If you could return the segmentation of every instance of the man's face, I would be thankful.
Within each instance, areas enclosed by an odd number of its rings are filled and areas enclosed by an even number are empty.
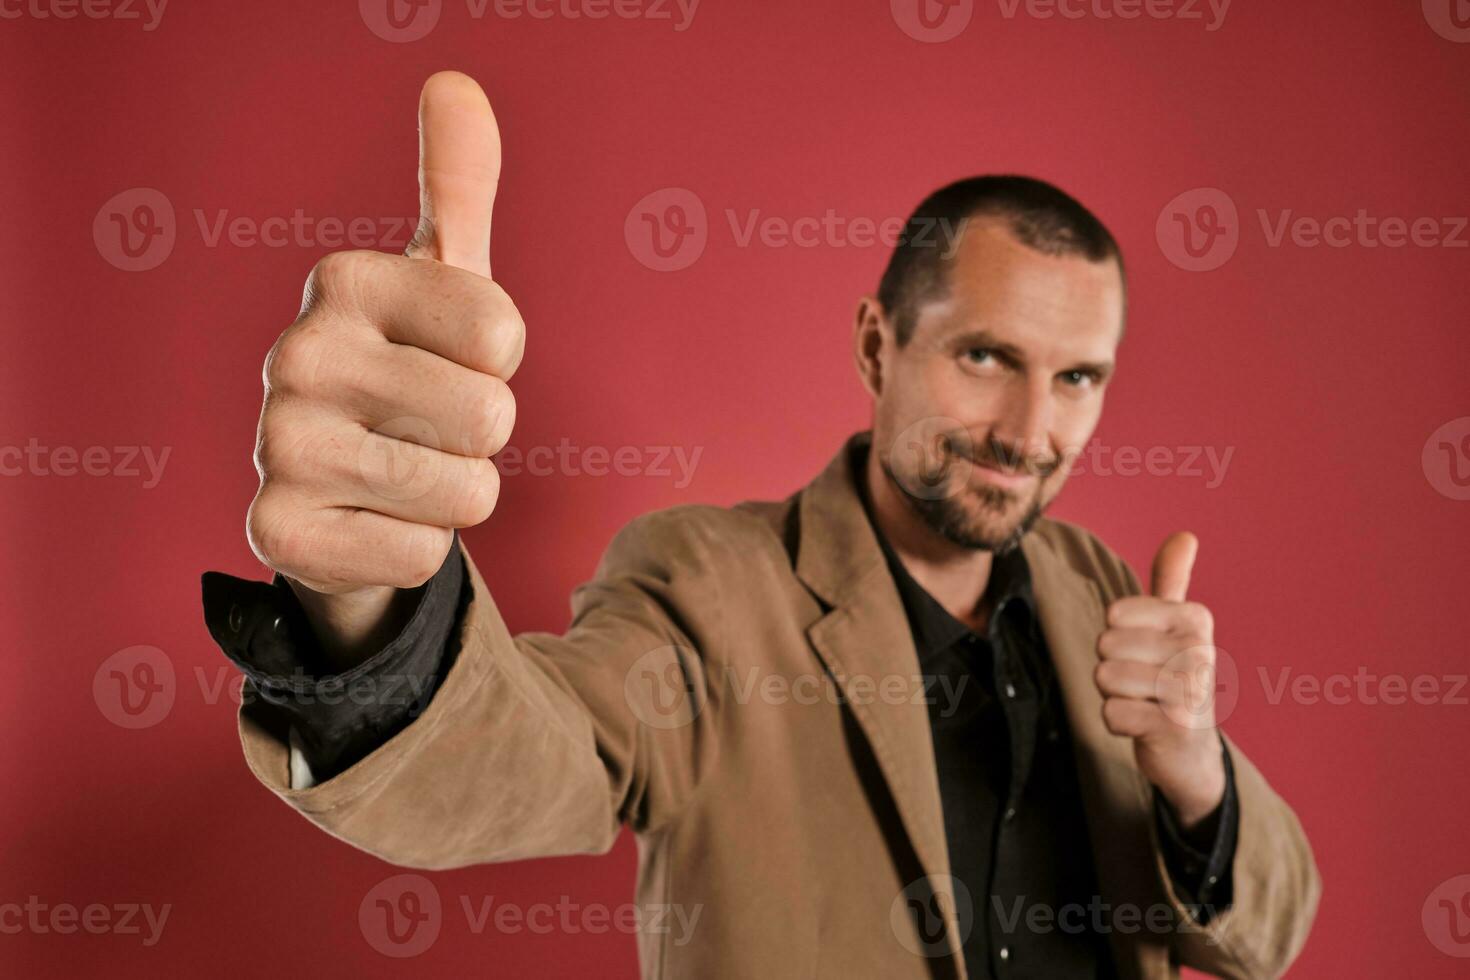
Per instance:
[[[999,220],[981,218],[967,222],[948,272],[948,294],[920,306],[909,343],[897,349],[889,322],[882,327],[881,384],[875,403],[874,444],[884,468],[932,530],[964,547],[1010,550],[1061,490],[1073,462],[1096,428],[1123,327],[1124,299],[1120,268],[1114,260],[1095,263],[1079,255],[1050,256],[1021,244]]]

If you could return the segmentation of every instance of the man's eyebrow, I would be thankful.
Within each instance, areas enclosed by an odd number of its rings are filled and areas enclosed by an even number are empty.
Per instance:
[[[1078,363],[1065,371],[1080,371],[1089,372],[1101,379],[1106,379],[1112,374],[1115,368],[1115,361],[1097,361],[1093,362],[1085,361]]]
[[[972,329],[956,336],[953,342],[957,345],[961,345],[969,347],[983,347],[1001,354],[1018,362],[1024,360],[1022,351],[1016,346],[1000,339],[985,329]]]
[[[953,341],[957,346],[972,347],[982,347],[997,353],[1003,360],[1016,364],[1025,364],[1025,356],[1021,349],[1015,345],[1000,339],[986,329],[972,329],[956,336]],[[1110,360],[1080,361],[1065,369],[1062,373],[1077,371],[1089,372],[1101,379],[1109,378],[1115,369],[1115,362]]]

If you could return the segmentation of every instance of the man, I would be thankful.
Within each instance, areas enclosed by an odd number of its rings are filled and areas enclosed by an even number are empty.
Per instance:
[[[1303,945],[1320,893],[1311,853],[1293,813],[1214,725],[1212,617],[1185,596],[1197,542],[1179,533],[1160,548],[1148,596],[1126,565],[1084,530],[1041,517],[1097,424],[1125,320],[1124,268],[1114,239],[1088,211],[1059,190],[1027,178],[977,178],[941,190],[918,208],[876,294],[858,306],[853,349],[860,377],[874,398],[873,431],[854,436],[813,483],[785,501],[673,508],[636,519],[615,537],[592,580],[576,591],[568,633],[511,635],[455,531],[488,518],[498,490],[491,456],[506,444],[515,412],[507,383],[522,357],[525,325],[489,274],[490,209],[499,174],[499,136],[486,98],[468,77],[445,72],[430,79],[420,100],[422,223],[407,258],[360,252],[329,256],[312,272],[301,314],[268,355],[257,459],[262,481],[247,524],[255,552],[280,574],[273,586],[206,574],[204,606],[213,635],[251,681],[239,722],[248,765],[266,785],[324,830],[396,864],[427,868],[607,850],[626,825],[639,839],[638,902],[700,910],[692,937],[639,933],[646,977],[1171,977],[1181,964],[1230,977],[1280,976]]]

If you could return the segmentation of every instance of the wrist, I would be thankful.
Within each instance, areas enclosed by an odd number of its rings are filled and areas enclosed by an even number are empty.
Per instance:
[[[350,669],[370,657],[389,642],[400,632],[417,605],[417,597],[424,589],[398,589],[388,586],[371,586],[349,592],[334,594],[318,592],[287,576],[286,580],[300,604],[329,664],[339,672]]]
[[[1187,779],[1156,786],[1174,813],[1181,831],[1188,833],[1198,830],[1219,808],[1224,798],[1227,779],[1217,740],[1207,758],[1190,766]]]

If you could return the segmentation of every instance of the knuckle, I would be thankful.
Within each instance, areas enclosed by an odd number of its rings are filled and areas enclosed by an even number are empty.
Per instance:
[[[498,501],[500,482],[497,469],[489,460],[477,461],[458,490],[453,514],[455,527],[470,527],[483,522],[492,514]]]
[[[464,414],[464,430],[467,444],[466,455],[476,456],[489,455],[492,437],[499,424],[501,409],[495,381],[486,375],[477,379],[470,393],[464,398],[461,409]]]
[[[417,588],[425,584],[438,572],[446,557],[453,541],[453,530],[424,525],[415,525],[405,537],[402,555],[396,565],[398,576],[391,584],[402,589]]]
[[[297,428],[278,406],[268,406],[262,413],[258,431],[255,458],[256,467],[263,480],[277,479],[287,475],[293,470],[297,454],[293,448],[299,443]]]
[[[304,320],[284,331],[267,355],[263,369],[263,380],[267,391],[304,392],[312,390],[322,370],[326,347],[319,330]]]
[[[508,386],[498,378],[486,376],[469,400],[466,409],[468,414],[467,433],[470,444],[470,454],[476,456],[489,456],[499,451],[508,441],[515,422],[516,405],[514,397]]]
[[[339,306],[349,304],[356,290],[356,285],[366,273],[366,268],[372,261],[374,253],[357,250],[330,252],[317,261],[307,278],[303,306],[309,307],[321,302]]]
[[[517,315],[495,310],[474,317],[462,334],[462,363],[479,371],[508,380],[520,363],[524,340],[524,328]]]
[[[260,415],[260,428],[256,435],[256,469],[262,480],[279,478],[291,469],[291,455],[285,452],[284,448],[290,440],[290,429],[277,408],[267,407]]]
[[[1212,648],[1200,646],[1186,651],[1184,669],[1189,675],[1195,677],[1200,676],[1201,672],[1213,669],[1215,661],[1214,652]]]
[[[1192,602],[1185,605],[1185,609],[1188,622],[1192,631],[1201,636],[1208,636],[1212,635],[1214,623],[1213,616],[1209,608],[1200,603]]]
[[[248,510],[246,523],[247,539],[253,552],[267,566],[284,573],[299,566],[301,557],[307,549],[303,542],[304,532],[289,499],[280,494],[263,489],[256,497]]]

